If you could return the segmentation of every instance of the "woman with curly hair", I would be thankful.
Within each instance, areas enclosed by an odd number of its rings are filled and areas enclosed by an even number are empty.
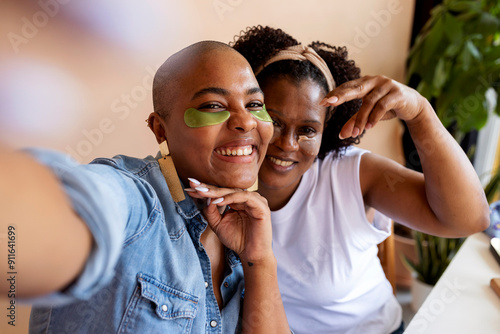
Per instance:
[[[306,47],[280,29],[258,26],[247,29],[231,45],[248,59],[264,92],[266,107],[274,122],[274,135],[259,173],[259,193],[267,199],[272,212],[273,236],[273,250],[278,261],[278,280],[287,316],[292,329],[297,333],[399,333],[403,331],[401,308],[395,298],[377,257],[377,245],[390,234],[390,221],[386,216],[417,230],[446,237],[462,237],[485,229],[488,225],[488,206],[479,180],[467,157],[440,122],[429,102],[413,89],[383,76],[360,76],[360,71],[352,60],[348,60],[346,49],[315,42]],[[423,174],[409,170],[391,160],[352,146],[358,142],[361,134],[376,125],[378,121],[394,117],[402,119],[408,126],[422,162]],[[369,220],[366,213],[376,208],[378,216]]]

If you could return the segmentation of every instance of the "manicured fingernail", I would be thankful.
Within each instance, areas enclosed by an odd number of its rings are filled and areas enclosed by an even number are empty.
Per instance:
[[[185,188],[184,190],[187,192],[195,192],[196,190],[192,188]]]
[[[197,185],[198,185],[202,184],[197,180],[193,178],[188,178],[188,180]]]
[[[222,197],[220,198],[218,198],[212,201],[213,204],[218,204],[222,202],[223,200],[224,202],[224,198]]]
[[[360,132],[360,129],[358,127],[354,127],[352,134],[352,136],[353,138],[358,136]]]
[[[371,123],[367,123],[365,126],[365,129],[368,130],[372,128],[372,124]]]
[[[208,192],[209,190],[208,188],[204,187],[195,187],[196,190],[200,192]]]
[[[344,138],[340,132],[339,135],[339,139],[343,140]]]
[[[332,103],[336,103],[338,101],[338,97],[337,96],[333,96],[329,98],[328,97],[328,102]]]
[[[207,206],[209,206],[211,202],[211,198],[208,198],[207,201]]]

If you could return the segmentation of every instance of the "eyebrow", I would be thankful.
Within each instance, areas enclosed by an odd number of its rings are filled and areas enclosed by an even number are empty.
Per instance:
[[[251,95],[259,93],[263,95],[264,95],[264,94],[261,88],[259,87],[253,87],[255,88],[251,88],[246,91],[247,96],[248,95]]]
[[[208,94],[215,94],[220,95],[227,96],[231,95],[229,91],[223,88],[217,87],[207,87],[196,92],[191,99],[191,101],[196,99],[203,95]],[[252,95],[258,93],[263,94],[263,92],[260,87],[254,87],[246,90],[246,95]]]
[[[267,111],[270,111],[276,114],[281,117],[285,117],[285,114],[281,112],[274,109],[268,108],[267,107]],[[302,122],[307,123],[312,123],[321,125],[322,123],[320,121],[314,120],[309,120],[305,119],[307,120],[301,120]]]

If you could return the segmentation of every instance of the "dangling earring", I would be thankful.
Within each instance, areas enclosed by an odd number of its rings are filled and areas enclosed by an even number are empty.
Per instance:
[[[185,199],[185,196],[177,173],[171,156],[169,150],[168,145],[166,140],[160,144],[160,150],[162,158],[158,160],[161,171],[165,179],[169,189],[172,198],[175,202],[179,202]]]

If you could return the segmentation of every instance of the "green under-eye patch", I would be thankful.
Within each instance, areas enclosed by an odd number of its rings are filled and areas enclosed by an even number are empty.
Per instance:
[[[185,111],[184,120],[187,126],[194,128],[207,126],[219,124],[225,122],[230,116],[230,112],[226,110],[218,112],[203,112],[198,110],[194,108],[190,108]],[[264,104],[263,109],[255,111],[250,111],[255,118],[262,121],[269,122],[273,122],[267,111]]]
[[[266,109],[265,105],[263,105],[263,109],[256,111],[250,111],[254,116],[256,118],[259,120],[267,122],[272,122],[272,120]]]
[[[213,125],[223,123],[228,119],[230,115],[229,111],[226,110],[218,112],[203,112],[193,108],[190,108],[185,111],[184,120],[187,126],[194,128]]]

